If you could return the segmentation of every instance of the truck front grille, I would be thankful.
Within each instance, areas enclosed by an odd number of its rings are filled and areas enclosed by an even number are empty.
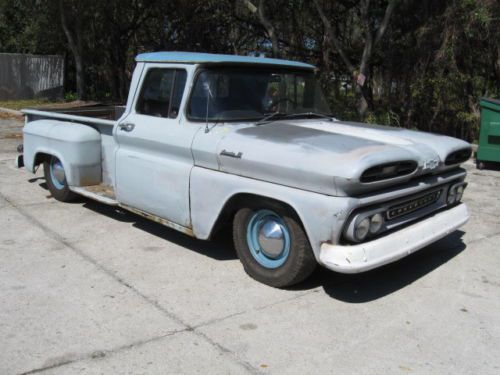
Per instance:
[[[434,203],[438,200],[442,193],[442,189],[440,189],[415,198],[400,204],[390,207],[389,208],[386,213],[387,219],[391,220],[396,218],[418,210]]]

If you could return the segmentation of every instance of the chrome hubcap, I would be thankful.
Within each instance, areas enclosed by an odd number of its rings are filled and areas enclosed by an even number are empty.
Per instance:
[[[247,230],[247,241],[250,252],[254,259],[262,266],[268,269],[274,269],[282,266],[287,260],[289,256],[291,248],[291,240],[289,231],[283,219],[279,215],[272,211],[267,209],[261,209],[253,213],[248,223]]]
[[[271,258],[277,258],[283,251],[285,242],[283,230],[281,226],[275,221],[271,219],[264,222],[260,228],[258,238],[258,242],[262,251],[266,254],[265,255]]]
[[[54,177],[60,184],[64,184],[65,180],[65,175],[63,167],[60,161],[56,161],[53,165],[53,173]]]
[[[50,165],[50,177],[53,185],[56,189],[60,190],[64,188],[66,180],[65,181],[65,176],[64,169],[62,164],[57,158],[53,157],[51,160]]]

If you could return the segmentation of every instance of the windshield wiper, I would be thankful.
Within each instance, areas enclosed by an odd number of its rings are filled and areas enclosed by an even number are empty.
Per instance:
[[[268,122],[273,121],[280,117],[286,117],[287,115],[286,113],[282,112],[274,112],[264,117],[255,123],[255,125],[261,125]]]
[[[331,116],[324,114],[316,112],[305,112],[301,113],[295,113],[289,114],[285,117],[288,118],[299,117],[303,116],[308,117],[315,117],[324,118],[330,121],[334,121],[334,118]]]
[[[327,120],[332,122],[337,120],[332,116],[316,112],[311,112],[295,113],[287,114],[283,112],[274,112],[258,121],[255,125],[260,125],[278,120],[279,119],[299,117],[315,117],[327,119]]]

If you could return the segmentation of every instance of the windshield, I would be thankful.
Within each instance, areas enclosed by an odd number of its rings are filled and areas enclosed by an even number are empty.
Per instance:
[[[226,68],[205,69],[197,76],[188,107],[188,116],[191,120],[200,121],[240,121],[259,120],[274,113],[279,113],[285,115],[315,113],[327,115],[331,113],[312,71],[293,71],[280,69],[238,68]]]

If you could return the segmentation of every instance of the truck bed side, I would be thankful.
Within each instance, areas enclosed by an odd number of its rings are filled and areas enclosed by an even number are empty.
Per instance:
[[[63,113],[59,111],[43,111],[28,109],[22,112],[26,115],[26,122],[24,130],[24,161],[27,169],[33,172],[38,164],[44,161],[45,155],[52,155],[58,157],[65,166],[69,186],[85,186],[103,183],[114,187],[114,157],[116,145],[113,135],[113,131],[116,121],[112,120],[87,116],[82,116],[81,112],[77,114]],[[87,107],[88,114],[92,114]],[[101,109],[100,115],[104,114]]]

